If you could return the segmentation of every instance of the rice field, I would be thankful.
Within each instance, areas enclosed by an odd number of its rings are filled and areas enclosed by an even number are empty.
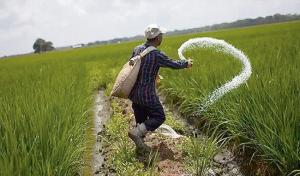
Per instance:
[[[111,89],[114,79],[121,67],[130,56],[133,48],[143,41],[135,41],[126,43],[44,53],[40,54],[22,56],[0,60],[0,139],[0,175],[74,175],[82,173],[87,163],[85,154],[89,147],[89,140],[94,95],[97,88],[102,87]],[[178,58],[177,51],[181,44],[190,38],[201,37],[211,37],[224,40],[241,50],[249,57],[252,67],[252,74],[248,81],[240,87],[231,91],[214,104],[203,114],[194,117],[200,121],[204,121],[215,126],[220,124],[232,139],[239,142],[243,145],[252,148],[273,167],[283,175],[300,173],[300,76],[300,21],[292,22],[186,35],[166,37],[160,49],[173,58]],[[178,105],[181,112],[186,116],[190,116],[199,109],[205,99],[211,92],[241,71],[241,64],[230,56],[222,53],[217,53],[210,49],[194,49],[186,51],[184,55],[194,59],[194,66],[190,69],[176,71],[169,69],[161,69],[160,74],[165,78],[161,81],[160,90],[164,92],[172,103]]]

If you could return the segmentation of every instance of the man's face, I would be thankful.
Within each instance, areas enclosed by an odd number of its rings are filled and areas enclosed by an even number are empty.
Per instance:
[[[157,40],[158,46],[162,43],[163,37],[163,35],[161,34],[159,34]]]

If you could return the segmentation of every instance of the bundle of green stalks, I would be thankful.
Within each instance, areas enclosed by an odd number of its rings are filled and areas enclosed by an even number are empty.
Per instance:
[[[110,89],[115,77],[132,52],[133,47],[143,41],[138,41],[127,43],[76,49],[15,57],[0,60],[0,168],[0,175],[72,175],[83,172],[80,170],[86,163],[83,158],[87,145],[87,130],[93,126],[91,123],[94,94],[99,87],[104,87]],[[300,21],[286,23],[258,26],[204,33],[178,36],[165,38],[161,49],[173,58],[177,58],[177,50],[182,43],[191,38],[198,37],[212,37],[225,40],[244,52],[249,57],[253,68],[252,75],[247,83],[227,94],[212,106],[203,114],[197,118],[210,124],[219,125],[234,139],[238,140],[242,145],[251,147],[271,165],[283,174],[299,174],[300,162],[300,128],[299,105],[300,79],[299,75],[300,61]],[[191,69],[176,71],[163,68],[160,73],[165,79],[161,81],[161,90],[171,99],[180,106],[180,112],[186,115],[194,114],[212,91],[239,73],[241,69],[240,63],[229,56],[209,50],[199,49],[188,51],[185,55],[194,59],[194,65]]]

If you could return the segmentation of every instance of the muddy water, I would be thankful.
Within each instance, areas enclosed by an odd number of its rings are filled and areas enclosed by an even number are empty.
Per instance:
[[[94,116],[94,134],[96,137],[96,141],[93,153],[93,164],[92,162],[93,168],[93,175],[102,175],[101,170],[101,168],[104,163],[103,147],[101,141],[101,135],[100,135],[104,130],[104,126],[106,122],[110,117],[111,115],[111,111],[110,104],[108,99],[105,95],[104,93],[105,89],[102,89],[98,91],[98,92],[95,99]]]

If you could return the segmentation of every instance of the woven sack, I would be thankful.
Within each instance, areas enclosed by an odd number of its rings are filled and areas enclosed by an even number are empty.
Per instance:
[[[156,49],[156,48],[152,46],[148,46],[143,52],[142,51],[139,55],[135,56],[128,61],[123,67],[121,71],[119,73],[116,79],[115,83],[111,92],[111,96],[122,98],[128,98],[129,95],[135,83],[136,82],[140,67],[141,61],[142,58],[147,54]]]

